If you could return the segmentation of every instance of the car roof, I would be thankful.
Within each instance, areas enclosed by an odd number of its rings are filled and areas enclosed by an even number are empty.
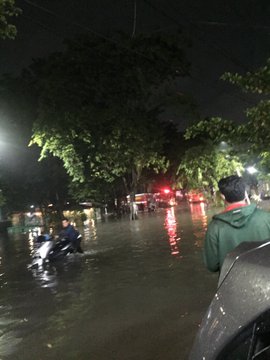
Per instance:
[[[263,243],[254,242],[250,243],[243,243],[227,256],[221,271],[218,289],[207,311],[195,340],[190,356],[190,360],[201,359],[213,360],[217,358],[220,353],[241,330],[247,327],[259,316],[270,309],[270,240]]]

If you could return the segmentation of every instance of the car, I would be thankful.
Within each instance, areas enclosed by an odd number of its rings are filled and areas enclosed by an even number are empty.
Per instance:
[[[194,203],[205,202],[206,200],[204,195],[203,192],[198,191],[194,190],[192,190],[187,193],[186,197],[189,203]]]
[[[270,241],[265,242],[245,242],[241,244],[226,257],[220,273],[217,291],[203,319],[193,345],[189,358],[189,360],[253,360],[259,360],[270,359],[270,247]]]

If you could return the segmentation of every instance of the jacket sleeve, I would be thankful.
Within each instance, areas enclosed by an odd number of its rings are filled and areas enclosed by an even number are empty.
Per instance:
[[[218,237],[213,223],[210,223],[206,233],[205,239],[203,256],[204,258],[204,262],[208,270],[213,271],[211,272],[216,272],[220,270],[219,258],[218,245]]]
[[[79,233],[78,232],[73,226],[70,226],[68,229],[68,237],[69,237],[71,241],[76,241],[77,238]]]

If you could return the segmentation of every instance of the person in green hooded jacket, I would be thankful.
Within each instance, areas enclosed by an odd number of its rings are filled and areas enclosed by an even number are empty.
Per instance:
[[[260,209],[254,204],[249,204],[246,200],[246,193],[244,181],[241,177],[234,175],[221,179],[218,184],[221,195],[225,201],[226,206],[225,211],[214,216],[208,227],[206,234],[204,246],[204,261],[206,266],[210,271],[215,272],[220,271],[226,255],[243,242],[263,241],[270,240],[270,213]]]

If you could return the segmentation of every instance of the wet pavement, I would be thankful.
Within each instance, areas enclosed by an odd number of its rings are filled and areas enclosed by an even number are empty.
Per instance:
[[[71,255],[63,261],[47,266],[43,269],[29,269],[34,242],[25,235],[18,235],[11,237],[0,236],[0,359],[25,360],[67,359],[94,360],[186,360],[201,319],[215,291],[217,283],[217,275],[209,273],[205,268],[202,261],[202,246],[207,224],[213,212],[202,204],[187,205],[183,204],[174,208],[162,209],[155,213],[140,213],[138,220],[130,221],[128,217],[119,219],[109,219],[103,222],[91,222],[84,230],[83,255]]]

